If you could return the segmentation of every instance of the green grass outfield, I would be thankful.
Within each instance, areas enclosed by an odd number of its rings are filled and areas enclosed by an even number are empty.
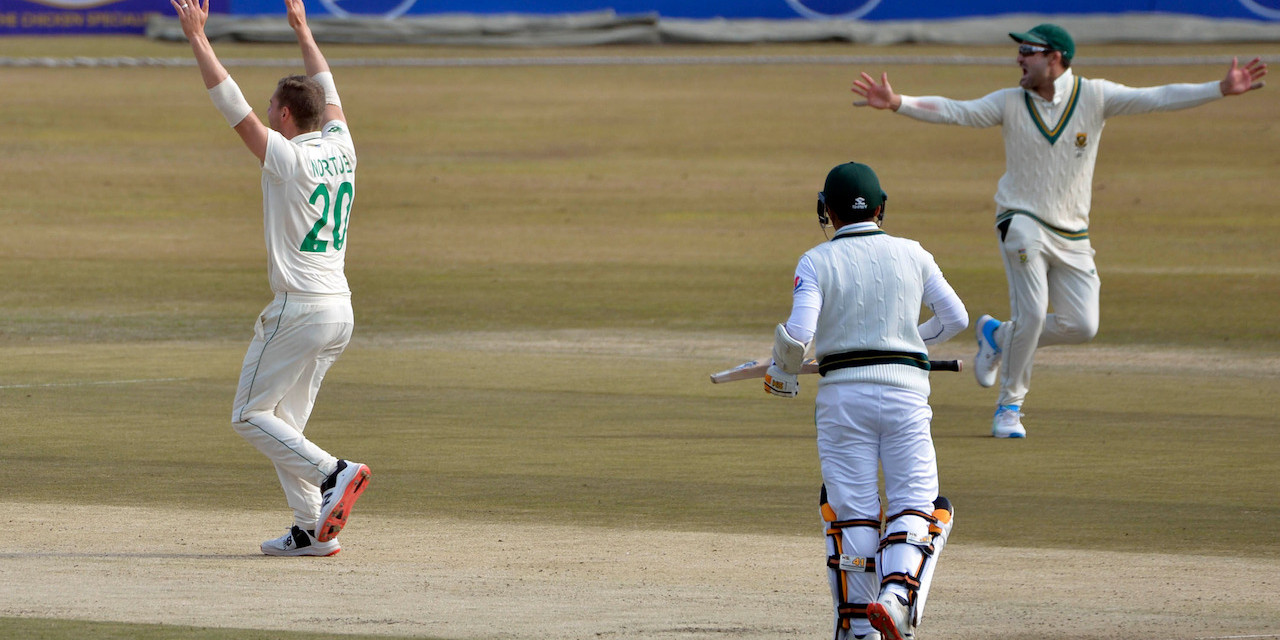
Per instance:
[[[360,509],[390,515],[502,515],[518,520],[662,529],[812,534],[819,478],[812,429],[812,380],[795,402],[768,398],[753,384],[711,386],[705,374],[768,352],[773,327],[789,312],[791,272],[801,252],[822,240],[811,211],[828,168],[851,158],[874,165],[890,198],[886,230],[923,242],[972,312],[1008,315],[1004,279],[992,238],[992,194],[1004,164],[999,131],[933,126],[850,107],[852,78],[879,65],[687,65],[336,69],[361,162],[347,263],[357,315],[357,337],[326,381],[308,433],[330,451],[371,464],[378,479]],[[4,138],[0,190],[0,435],[5,447],[0,479],[11,501],[174,506],[196,510],[285,508],[270,466],[229,429],[230,404],[254,317],[267,302],[257,166],[210,104],[195,68],[0,68]],[[1102,327],[1089,362],[1038,366],[1023,443],[986,438],[994,392],[977,388],[970,375],[934,375],[935,432],[943,490],[963,512],[965,541],[995,545],[1277,557],[1280,548],[1262,541],[1280,518],[1274,495],[1280,428],[1275,408],[1280,350],[1279,86],[1187,111],[1113,119],[1097,167],[1091,232],[1102,279]],[[951,49],[808,46],[625,48],[555,51],[326,47],[330,57],[565,55],[914,55]],[[1277,57],[1280,45],[1204,45],[1192,47],[1105,47],[1099,55],[1221,55],[1224,63],[1208,66],[1078,67],[1077,73],[1138,85],[1220,79],[1230,55]],[[1008,66],[885,66],[897,91],[974,98],[1017,81],[1012,54]],[[54,38],[0,40],[0,56],[190,56],[186,45]],[[15,637],[234,637],[224,632],[0,619],[0,633]],[[230,68],[261,117],[276,78],[295,68]],[[224,58],[296,58],[296,47],[219,44]],[[968,333],[944,348],[969,359]]]

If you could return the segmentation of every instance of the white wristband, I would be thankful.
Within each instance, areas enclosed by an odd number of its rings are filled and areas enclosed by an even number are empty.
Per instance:
[[[324,91],[326,104],[336,106],[341,108],[341,104],[332,73],[328,71],[324,71],[316,74],[311,78],[321,85]]]
[[[231,127],[235,127],[251,113],[252,109],[245,99],[239,87],[232,78],[229,76],[216,86],[208,90],[212,101]]]

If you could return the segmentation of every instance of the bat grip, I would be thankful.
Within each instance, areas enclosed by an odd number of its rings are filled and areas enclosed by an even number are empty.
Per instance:
[[[930,360],[930,369],[933,371],[945,371],[958,372],[962,370],[963,364],[962,360]]]

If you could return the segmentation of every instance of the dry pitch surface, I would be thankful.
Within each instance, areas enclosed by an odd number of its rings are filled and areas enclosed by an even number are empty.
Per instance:
[[[2,615],[202,626],[456,638],[533,638],[575,640],[610,638],[702,639],[707,638],[822,638],[828,634],[825,578],[818,568],[823,545],[818,537],[589,528],[546,525],[513,526],[502,520],[354,518],[342,554],[326,559],[277,559],[249,553],[259,541],[250,532],[268,531],[280,522],[277,514],[238,513],[221,516],[228,533],[212,539],[197,532],[208,525],[207,515],[191,511],[4,503],[9,534],[3,559]],[[1152,553],[1086,552],[989,546],[965,543],[961,518],[954,545],[947,547],[921,637],[941,640],[1111,638],[1273,638],[1277,628],[1280,561]],[[1248,589],[1230,589],[1231,576],[1251,576]],[[107,545],[100,530],[130,524]]]
[[[281,512],[11,502],[2,504],[7,534],[0,570],[0,615],[9,616],[273,630],[454,638],[665,638],[824,638],[828,613],[820,536],[619,526],[558,524],[500,517],[491,512],[464,517],[389,517],[368,509],[358,512],[342,537],[345,551],[329,559],[277,559],[255,553],[260,538],[278,533]],[[972,528],[960,503],[957,525],[940,571],[922,637],[943,640],[1108,638],[1265,639],[1280,631],[1280,559],[1223,555],[999,546],[969,538]],[[586,356],[669,358],[690,348],[676,335],[631,342],[618,335],[554,331],[543,334],[453,335],[425,342],[463,350],[480,360],[496,352],[522,351],[530,359],[567,350]],[[1085,347],[1047,352],[1041,363],[1048,377],[1079,371],[1105,376],[1169,368],[1206,378],[1230,374],[1239,361],[1223,352]],[[743,350],[751,341],[702,341],[691,356],[720,359]],[[1280,381],[1280,358],[1259,357],[1248,360],[1259,377]],[[1057,535],[1074,524],[1048,514],[1043,523]],[[1249,576],[1249,589],[1234,587],[1237,576]],[[955,346],[938,355],[964,356]]]

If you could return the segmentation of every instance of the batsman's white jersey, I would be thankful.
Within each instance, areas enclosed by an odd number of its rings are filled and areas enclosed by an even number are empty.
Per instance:
[[[1223,97],[1218,82],[1133,88],[1105,80],[1078,78],[1069,69],[1056,79],[1052,101],[1018,87],[1000,90],[976,100],[960,101],[946,98],[903,96],[898,113],[923,121],[977,127],[1002,126],[1007,166],[995,192],[997,233],[1009,286],[1010,320],[998,333],[1001,353],[999,406],[1021,407],[1029,390],[1036,347],[1087,342],[1096,334],[1099,320],[1100,284],[1088,235],[1093,176],[1100,139],[1107,117],[1190,108]]]
[[[934,445],[931,441],[927,345],[945,341],[967,327],[967,312],[928,252],[915,242],[885,234],[872,222],[842,226],[833,239],[805,253],[796,269],[792,313],[785,327],[793,338],[806,343],[812,337],[823,374],[816,397],[817,442],[826,496],[834,522],[869,522],[875,526],[830,525],[827,555],[849,560],[849,567],[830,571],[837,638],[867,634],[872,630],[862,611],[880,592],[880,576],[919,576],[923,551],[911,544],[888,544],[876,563],[881,516],[878,470],[883,469],[888,515],[903,514],[886,525],[887,541],[904,532],[911,541],[927,540],[928,520],[916,514],[931,514],[939,492]],[[930,308],[935,316],[919,324],[922,305]],[[909,588],[900,583],[904,597]]]
[[[344,268],[346,235],[353,203],[356,160],[352,138],[344,121],[326,122],[321,131],[301,134],[289,141],[276,131],[270,131],[262,172],[264,223],[269,282],[276,296],[256,320],[253,337],[243,363],[232,415],[234,429],[273,462],[297,526],[305,530],[316,530],[321,504],[320,484],[335,470],[338,459],[302,436],[325,374],[347,346],[355,323]]]

